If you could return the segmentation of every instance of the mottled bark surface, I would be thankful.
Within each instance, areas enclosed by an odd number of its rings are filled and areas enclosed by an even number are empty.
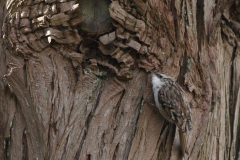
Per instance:
[[[0,0],[0,24],[1,28],[0,49],[0,155],[1,159],[50,159],[57,160],[61,159],[96,160],[128,159],[132,160],[183,159],[180,153],[178,131],[174,125],[166,122],[152,105],[153,99],[150,77],[148,70],[152,69],[172,75],[184,89],[190,102],[192,117],[192,131],[188,133],[188,140],[189,155],[185,156],[186,159],[240,159],[239,137],[240,127],[239,123],[240,115],[239,78],[240,58],[239,41],[240,21],[239,17],[240,6],[238,1],[188,0],[133,0],[105,1],[99,4],[99,1],[41,0]]]

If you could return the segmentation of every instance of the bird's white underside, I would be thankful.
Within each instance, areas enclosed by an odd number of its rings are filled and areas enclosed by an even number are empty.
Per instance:
[[[164,82],[163,82],[159,79],[161,78],[159,78],[155,75],[153,75],[152,78],[152,86],[154,94],[155,104],[158,105],[156,106],[160,108],[162,106],[159,104],[158,95],[159,89],[166,83]]]

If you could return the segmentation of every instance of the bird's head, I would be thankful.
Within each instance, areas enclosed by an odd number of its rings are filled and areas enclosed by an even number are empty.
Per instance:
[[[162,73],[156,72],[152,70],[149,70],[152,72],[152,76],[155,76],[159,78],[160,80],[165,79],[171,79],[169,80],[175,81],[173,77],[165,73]]]

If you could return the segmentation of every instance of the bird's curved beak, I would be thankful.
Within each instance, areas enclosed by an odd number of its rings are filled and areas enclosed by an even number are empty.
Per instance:
[[[156,72],[152,70],[150,70],[150,72],[156,75]]]

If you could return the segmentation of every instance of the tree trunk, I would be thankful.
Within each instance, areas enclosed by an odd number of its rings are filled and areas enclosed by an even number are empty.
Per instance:
[[[240,45],[239,40],[240,22],[240,6],[238,1],[228,0],[137,0],[101,1],[39,0],[0,0],[0,23],[1,28],[0,49],[0,159],[11,159],[15,160],[28,159],[47,159],[57,160],[61,159],[92,160],[107,160],[118,159],[141,160],[212,159],[240,159],[240,127],[239,123],[240,115],[239,79],[240,75]],[[187,133],[187,143],[189,155],[182,156],[179,146],[178,127],[164,120],[154,106],[151,79],[149,69],[170,74],[183,87],[190,103],[192,119],[192,130]]]

